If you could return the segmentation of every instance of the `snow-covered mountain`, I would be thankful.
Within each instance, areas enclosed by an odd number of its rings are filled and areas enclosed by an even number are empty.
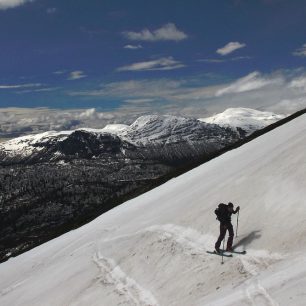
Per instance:
[[[236,129],[242,129],[248,135],[256,130],[261,129],[271,124],[284,118],[284,115],[280,115],[270,112],[260,111],[252,109],[246,108],[229,108],[223,112],[211,117],[198,119],[201,121],[212,124],[216,124],[220,126],[229,127]]]
[[[102,129],[79,129],[71,131],[64,131],[58,132],[52,131],[39,134],[20,137],[11,140],[0,144],[0,161],[5,163],[54,161],[65,159],[66,157],[73,158],[87,158],[98,157],[102,155],[110,153],[127,155],[129,158],[129,153],[134,154],[136,148],[151,147],[167,147],[167,151],[171,150],[169,146],[180,146],[183,151],[189,150],[197,152],[209,152],[223,147],[240,139],[240,135],[227,128],[212,124],[208,124],[197,120],[172,116],[162,116],[152,115],[139,117],[132,125],[109,125]]]
[[[116,134],[127,141],[139,146],[144,146],[150,144],[164,145],[174,143],[187,142],[191,144],[194,142],[199,142],[203,141],[210,142],[214,142],[214,138],[218,138],[219,142],[226,138],[226,133],[220,129],[220,127],[214,124],[213,125],[204,123],[194,119],[180,117],[168,115],[159,116],[157,115],[150,115],[146,116],[139,117],[132,125],[120,130],[120,131]]]
[[[39,160],[47,155],[49,160],[56,160],[66,155],[63,148],[66,143],[70,143],[73,138],[75,142],[78,137],[83,144],[78,145],[83,148],[84,155],[84,139],[86,139],[87,150],[89,154],[94,151],[99,154],[100,150],[94,146],[105,147],[105,143],[111,143],[111,137],[115,143],[119,142],[125,142],[138,147],[142,147],[151,145],[163,146],[169,144],[187,143],[191,145],[205,142],[205,144],[216,143],[221,143],[231,138],[234,140],[240,137],[231,134],[226,128],[232,128],[236,133],[239,128],[239,136],[250,134],[255,131],[284,118],[284,115],[277,115],[270,112],[263,112],[255,110],[243,108],[230,108],[222,113],[212,117],[199,119],[200,120],[167,115],[150,115],[139,117],[131,126],[120,124],[111,124],[102,129],[94,129],[84,128],[71,131],[63,131],[57,132],[53,131],[20,137],[11,140],[0,144],[0,156],[2,161],[9,159],[31,158],[32,154]]]
[[[306,114],[290,122],[181,176],[176,178],[153,190],[121,205],[102,215],[94,221],[0,265],[0,304],[4,306],[71,305],[214,305],[305,305],[306,271],[306,208],[305,204],[306,192]],[[219,256],[206,254],[206,250],[212,250],[219,231],[219,225],[215,219],[214,210],[218,203],[230,201],[240,206],[239,229],[235,244],[238,250],[247,249],[247,254],[225,258],[225,263],[221,266]],[[237,225],[234,217],[232,224]]]

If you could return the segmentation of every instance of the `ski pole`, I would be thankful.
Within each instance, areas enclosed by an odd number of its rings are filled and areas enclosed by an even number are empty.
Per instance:
[[[224,250],[225,245],[225,241],[226,233],[223,240],[223,246],[222,255],[222,259],[221,264],[224,264],[224,261],[223,256],[224,252],[225,248]]]
[[[236,233],[236,238],[237,236],[238,228],[239,222],[238,224],[239,216],[239,212],[238,210],[237,216],[237,220]]]

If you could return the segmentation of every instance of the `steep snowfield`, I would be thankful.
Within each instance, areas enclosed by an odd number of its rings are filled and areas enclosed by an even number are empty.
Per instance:
[[[267,112],[246,108],[230,108],[221,113],[211,117],[198,119],[201,121],[207,123],[216,124],[222,126],[228,126],[234,128],[241,128],[249,134],[255,131],[255,130],[263,128],[275,122],[284,118],[286,116],[272,113],[273,112]]]
[[[106,213],[90,223],[0,265],[0,306],[71,305],[183,305],[306,305],[306,203],[306,114],[239,148],[223,155],[161,186]],[[206,250],[212,250],[218,233],[218,225],[213,212],[218,203],[228,201],[241,206],[238,238],[234,239],[238,249],[247,249],[247,255],[236,255],[232,258],[225,258],[225,263],[221,266],[219,256],[206,254]]]

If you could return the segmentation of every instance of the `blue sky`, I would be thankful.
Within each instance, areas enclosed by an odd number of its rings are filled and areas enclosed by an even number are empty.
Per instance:
[[[302,0],[234,0],[146,1],[48,0],[0,0],[0,107],[64,109],[94,109],[99,112],[147,113],[163,109],[163,113],[197,114],[200,109],[202,114],[223,110],[228,106],[251,106],[262,109],[265,105],[254,98],[240,105],[232,101],[242,101],[245,97],[232,96],[242,92],[239,88],[221,101],[217,91],[242,82],[252,82],[251,86],[243,84],[244,88],[258,96],[257,90],[268,89],[269,106],[293,98],[298,99],[296,91],[290,96],[270,96],[286,84],[292,89],[292,81],[301,80],[297,88],[306,88],[305,66],[306,60],[306,2]]]

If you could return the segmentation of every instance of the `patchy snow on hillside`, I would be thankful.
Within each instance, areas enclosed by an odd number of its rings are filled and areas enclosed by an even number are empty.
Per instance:
[[[201,121],[212,124],[216,124],[222,126],[226,126],[234,128],[240,128],[244,130],[249,134],[255,131],[271,124],[275,122],[284,118],[284,115],[278,115],[271,112],[267,112],[246,108],[230,108],[221,113],[211,117],[198,119]]]
[[[49,132],[39,133],[39,134],[23,136],[15,138],[0,144],[0,149],[6,152],[11,155],[17,154],[21,154],[27,156],[32,154],[34,150],[38,150],[43,149],[43,147],[35,146],[39,143],[43,144],[44,142],[49,141],[53,139],[57,141],[62,141],[68,137],[73,131],[63,131],[59,132],[53,131],[47,131]]]
[[[55,239],[0,265],[0,306],[112,305],[174,305],[178,306],[207,305],[306,305],[306,299],[306,216],[306,114],[284,125],[183,175],[169,181],[163,185],[115,208],[86,225]],[[219,203],[229,201],[241,206],[238,235],[234,242],[238,250],[248,250],[246,255],[233,254],[233,258],[225,258],[222,266],[220,256],[207,254],[206,250],[213,250],[219,231],[219,224],[215,219],[214,210]],[[236,215],[232,223],[236,226]]]

